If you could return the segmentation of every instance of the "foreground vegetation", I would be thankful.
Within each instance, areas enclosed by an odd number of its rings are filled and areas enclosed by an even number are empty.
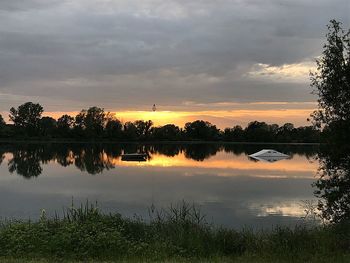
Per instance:
[[[245,262],[249,261],[264,262],[321,262],[350,261],[350,223],[315,227],[298,226],[294,229],[284,228],[276,228],[271,231],[254,232],[250,230],[238,231],[211,226],[194,206],[183,205],[151,213],[151,219],[148,223],[140,219],[126,219],[117,214],[103,214],[94,206],[83,206],[78,209],[72,208],[68,209],[62,218],[56,217],[48,219],[43,211],[39,221],[35,222],[25,221],[17,221],[3,222],[0,231],[0,262],[22,262],[26,260],[34,262],[51,262],[57,260],[70,262],[82,260],[91,260],[91,262],[111,261],[152,262],[156,261],[163,262]]]

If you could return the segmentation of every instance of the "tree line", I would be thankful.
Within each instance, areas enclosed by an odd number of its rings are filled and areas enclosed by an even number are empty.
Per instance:
[[[233,127],[222,130],[216,126],[206,121],[198,120],[186,123],[183,128],[177,126],[173,124],[169,124],[162,126],[155,126],[151,120],[146,121],[140,120],[123,123],[112,114],[99,107],[91,107],[87,110],[83,109],[76,116],[64,115],[57,119],[51,117],[43,116],[44,110],[42,106],[37,103],[28,102],[21,105],[17,108],[11,108],[9,117],[12,123],[7,125],[0,114],[0,138],[7,138],[67,139],[84,140],[94,140],[137,141],[185,141],[190,140],[213,141],[252,142],[318,142],[320,137],[320,131],[312,126],[296,127],[291,123],[287,123],[281,126],[257,121],[250,122],[246,128],[237,125]]]

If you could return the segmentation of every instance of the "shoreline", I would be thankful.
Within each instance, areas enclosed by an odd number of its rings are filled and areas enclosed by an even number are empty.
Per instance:
[[[59,139],[42,139],[44,140],[36,139],[0,139],[0,143],[17,143],[40,144],[45,144],[49,143],[58,144],[62,143],[85,144],[218,144],[229,145],[227,144],[236,145],[297,145],[295,146],[301,145],[305,145],[318,146],[322,144],[321,142],[314,143],[302,142],[240,142],[218,141],[192,141],[194,140],[186,141],[159,141],[161,140],[153,141],[123,141],[115,140],[117,141],[111,140],[93,140]]]

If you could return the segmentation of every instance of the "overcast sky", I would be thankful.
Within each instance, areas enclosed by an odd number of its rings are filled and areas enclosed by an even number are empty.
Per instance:
[[[345,29],[350,27],[350,0],[295,0],[291,1],[261,0],[95,0],[0,0],[0,112],[8,111],[10,107],[28,101],[40,102],[47,111],[77,111],[85,107],[96,105],[111,111],[149,110],[155,102],[161,110],[192,112],[221,110],[228,111],[239,109],[271,109],[275,107],[296,108],[310,108],[315,99],[310,93],[308,73],[314,66],[314,59],[321,54],[327,22],[333,18],[343,22]],[[274,102],[291,102],[281,106]]]

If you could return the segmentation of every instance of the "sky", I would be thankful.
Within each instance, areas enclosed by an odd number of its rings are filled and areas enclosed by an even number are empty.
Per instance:
[[[0,0],[0,113],[7,118],[9,108],[28,101],[37,102],[44,106],[47,115],[57,117],[64,113],[74,114],[84,108],[98,106],[116,114],[121,120],[152,119],[156,125],[171,123],[180,124],[197,119],[205,119],[221,127],[231,127],[237,124],[245,126],[249,121],[257,120],[272,123],[292,122],[298,125],[306,125],[308,116],[316,106],[316,98],[311,93],[309,72],[315,70],[315,59],[321,55],[327,25],[330,19],[341,21],[346,29],[350,28],[350,0],[297,0],[291,1],[261,0],[55,0]],[[151,112],[153,103],[157,105],[157,112]]]

